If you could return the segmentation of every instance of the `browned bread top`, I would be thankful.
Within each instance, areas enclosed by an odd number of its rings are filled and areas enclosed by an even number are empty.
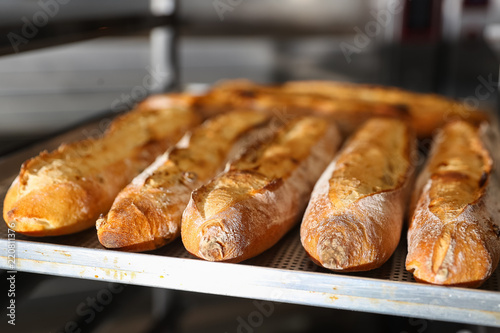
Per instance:
[[[145,99],[137,104],[137,109],[146,110],[157,110],[173,108],[188,109],[192,108],[198,96],[187,93],[167,93],[165,94],[156,94],[149,96]]]
[[[56,150],[49,153],[45,151],[24,163],[21,168],[19,179],[21,186],[21,194],[41,188],[44,184],[64,180],[79,180],[86,175],[97,174],[103,167],[124,159],[130,156],[131,151],[151,142],[157,141],[169,136],[173,133],[182,134],[184,130],[198,122],[197,116],[191,111],[180,109],[152,109],[150,110],[136,110],[122,116],[113,121],[104,135],[100,138],[87,139],[68,144],[63,144]]]
[[[19,174],[6,195],[4,206],[4,217],[9,226],[19,232],[35,236],[60,235],[79,231],[91,227],[99,215],[108,209],[117,193],[135,176],[139,173],[170,145],[179,139],[185,131],[199,122],[199,116],[191,110],[173,109],[161,110],[135,110],[116,119],[102,137],[89,139],[62,145],[52,153],[44,152],[24,163]]]
[[[267,86],[259,85],[247,80],[229,80],[216,85],[207,95],[199,97],[200,105],[215,108],[224,105],[243,105],[261,110],[274,108],[279,110],[280,106],[289,112],[301,112],[332,116],[348,134],[370,117],[383,116],[394,117],[409,120],[409,124],[413,126],[418,136],[422,138],[431,137],[436,130],[452,119],[462,119],[472,123],[477,124],[490,118],[488,113],[473,108],[466,104],[438,95],[413,92],[393,87],[330,81],[292,81],[278,86]]]
[[[241,137],[250,130],[258,126],[264,125],[269,119],[268,115],[252,111],[246,110],[244,111],[233,111],[227,114],[219,116],[210,120],[200,130],[194,131],[190,139],[188,148],[177,148],[170,152],[168,157],[171,162],[176,164],[180,170],[193,172],[200,178],[205,180],[213,176],[213,168],[219,169],[221,162],[227,159],[230,154],[228,154],[237,139]],[[235,149],[242,148],[241,146]]]
[[[500,207],[498,203],[499,187],[498,177],[493,156],[487,145],[494,147],[498,144],[498,138],[493,145],[487,142],[488,138],[482,131],[490,126],[485,124],[480,129],[464,121],[455,121],[446,125],[437,137],[425,168],[418,178],[413,200],[414,211],[408,234],[408,255],[406,263],[407,269],[413,272],[416,279],[431,283],[450,285],[477,286],[490,276],[497,265],[500,255],[499,220],[498,215]]]
[[[432,157],[429,163],[427,172],[431,175],[432,181],[429,194],[432,199],[429,206],[430,211],[438,217],[444,223],[451,221],[459,216],[468,204],[475,202],[482,195],[493,166],[493,161],[477,134],[477,129],[469,124],[458,121],[448,125],[442,133]]]
[[[323,95],[347,100],[352,99],[370,102],[383,102],[393,104],[399,104],[407,106],[413,110],[419,109],[423,112],[438,112],[443,115],[451,117],[454,115],[460,115],[466,117],[477,110],[455,100],[440,95],[429,93],[419,93],[410,91],[395,87],[375,85],[361,84],[333,81],[291,81],[286,83],[282,86],[283,90],[289,93],[307,93]],[[426,105],[427,109],[420,109]],[[445,118],[444,120],[450,120]]]
[[[301,225],[301,242],[313,261],[326,268],[338,271],[362,271],[377,268],[387,261],[396,248],[399,241],[409,193],[412,184],[416,143],[414,133],[406,123],[397,119],[381,118],[373,118],[360,127],[354,135],[350,137],[338,155],[325,170],[315,186]]]
[[[350,134],[365,121],[372,117],[393,117],[408,120],[420,138],[430,138],[437,129],[453,119],[462,119],[474,124],[490,120],[489,113],[474,108],[467,104],[435,94],[417,93],[393,87],[330,81],[292,81],[279,85],[270,86],[257,84],[248,80],[241,79],[224,81],[216,84],[206,94],[197,96],[186,94],[176,94],[153,96],[141,104],[149,107],[154,106],[188,105],[208,116],[226,111],[235,108],[247,108],[284,115],[289,114],[300,114],[305,115],[312,114],[331,117],[336,121],[344,134]]]
[[[431,137],[433,133],[447,122],[453,119],[461,119],[476,124],[489,119],[489,115],[485,112],[471,107],[464,103],[435,94],[426,94],[409,91],[394,87],[350,83],[330,81],[291,81],[283,85],[283,90],[289,93],[309,93],[322,95],[344,100],[356,100],[374,103],[385,103],[403,106],[408,112],[411,120],[410,124],[414,127],[420,137]]]
[[[202,217],[209,217],[236,203],[256,194],[260,191],[275,186],[279,186],[297,167],[310,153],[311,147],[314,146],[328,128],[328,123],[321,119],[310,117],[304,117],[292,121],[283,128],[273,140],[249,149],[238,159],[231,163],[227,172],[193,193],[192,197]],[[306,137],[304,133],[310,133]]]
[[[160,157],[149,167],[132,181],[116,198],[111,209],[108,214],[97,221],[97,231],[100,243],[109,248],[118,248],[131,251],[141,251],[152,250],[166,244],[177,237],[180,233],[181,215],[187,204],[192,191],[203,184],[222,170],[226,161],[231,158],[246,141],[246,135],[250,130],[266,123],[269,117],[264,114],[251,111],[233,111],[210,119],[189,133],[174,147]]]
[[[390,190],[399,187],[408,177],[409,164],[412,163],[409,148],[412,137],[406,124],[396,119],[384,119],[376,118],[367,122],[362,129],[355,133],[347,145],[345,150],[338,156],[335,169],[329,181],[329,198],[336,209],[341,209],[362,198],[372,194]]]
[[[349,131],[360,122],[371,116],[385,116],[407,118],[406,107],[380,101],[376,104],[371,101],[366,101],[355,97],[351,98],[314,93],[307,91],[288,91],[279,86],[263,86],[244,80],[236,80],[234,81],[227,81],[215,86],[205,95],[197,97],[195,104],[198,110],[215,110],[227,107],[245,107],[277,114],[308,115],[316,115],[333,117],[344,126],[350,126]]]
[[[330,121],[314,117],[301,117],[288,122],[268,139],[248,149],[227,167],[225,171],[207,184],[194,191],[182,219],[182,240],[187,250],[197,256],[207,260],[238,262],[257,255],[275,244],[296,222],[306,205],[311,190],[317,178],[328,163],[332,159],[340,141],[339,133]]]
[[[212,118],[193,131],[189,133],[172,149],[163,156],[162,161],[146,171],[134,180],[134,184],[141,184],[147,187],[165,189],[172,183],[176,183],[180,174],[187,183],[199,179],[202,183],[214,176],[215,172],[221,168],[221,164],[231,156],[231,150],[242,148],[233,146],[236,140],[251,129],[266,122],[269,118],[267,115],[253,111],[234,111],[223,115]]]

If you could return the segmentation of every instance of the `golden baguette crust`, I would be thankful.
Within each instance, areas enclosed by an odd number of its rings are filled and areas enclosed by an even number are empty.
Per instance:
[[[419,138],[430,138],[436,130],[451,120],[460,119],[476,124],[490,120],[489,113],[472,108],[465,104],[436,94],[429,94],[417,93],[393,87],[349,83],[330,81],[293,81],[277,86],[271,86],[259,85],[248,80],[229,80],[217,84],[205,95],[195,96],[187,94],[175,94],[151,96],[142,104],[151,106],[188,105],[207,116],[221,113],[234,108],[248,108],[272,113],[279,116],[296,115],[307,115],[311,114],[334,118],[343,134],[350,134],[367,120],[373,117],[390,117],[404,119],[413,127]]]
[[[419,139],[432,137],[434,131],[452,119],[462,119],[475,124],[489,120],[488,113],[468,107],[466,104],[434,94],[425,94],[412,92],[397,88],[372,85],[347,83],[331,81],[292,81],[279,86],[269,86],[259,85],[247,80],[228,80],[216,85],[205,95],[194,98],[193,103],[198,110],[208,113],[216,113],[227,108],[236,107],[242,107],[281,114],[314,114],[334,118],[343,134],[349,134],[371,117],[393,117],[407,120],[413,127]]]
[[[132,181],[116,198],[108,214],[97,221],[97,235],[102,245],[108,248],[117,248],[130,251],[144,251],[156,249],[168,243],[180,235],[181,215],[189,200],[192,191],[205,183],[223,169],[225,163],[241,146],[251,130],[268,121],[269,117],[263,114],[252,111],[234,111],[211,119],[185,136],[178,145],[162,155],[149,167]]]
[[[91,138],[69,144],[63,144],[56,150],[49,153],[45,151],[24,163],[18,176],[7,193],[4,204],[4,218],[8,226],[17,232],[32,236],[49,236],[67,234],[77,232],[93,226],[98,216],[108,210],[118,192],[170,145],[179,139],[186,130],[199,123],[199,117],[193,111],[177,109],[166,109],[162,110],[136,110],[122,116],[113,121],[110,127],[101,138]]]
[[[242,107],[271,113],[275,115],[285,117],[290,115],[294,116],[313,115],[332,118],[338,125],[343,134],[349,134],[368,119],[375,116],[408,119],[406,107],[401,105],[386,103],[382,101],[375,103],[359,99],[355,97],[348,99],[307,92],[289,92],[278,86],[261,86],[246,80],[225,81],[215,87],[205,95],[197,97],[194,102],[194,107],[201,112],[209,114],[221,112],[221,110]]]
[[[349,134],[365,121],[374,116],[408,119],[407,111],[405,106],[381,102],[377,103],[368,102],[354,98],[347,100],[317,94],[296,92],[292,93],[287,92],[278,86],[262,86],[247,80],[232,80],[222,82],[216,85],[207,93],[203,95],[175,94],[154,95],[149,97],[139,105],[144,108],[154,108],[178,105],[194,108],[204,116],[209,117],[235,109],[251,109],[268,113],[279,118],[290,119],[296,116],[313,115],[331,118],[339,125],[339,129],[345,134]]]
[[[283,91],[291,94],[296,93],[308,93],[321,95],[343,100],[357,100],[375,104],[380,103],[385,103],[402,106],[409,112],[410,123],[414,128],[420,138],[426,138],[431,137],[435,131],[446,123],[454,119],[461,119],[476,124],[489,119],[488,114],[484,112],[470,107],[463,103],[439,95],[419,93],[404,90],[399,88],[362,84],[358,84],[330,81],[291,81],[282,86]]]
[[[364,124],[345,145],[340,153],[324,172],[315,186],[301,225],[301,241],[305,249],[314,262],[328,269],[340,271],[362,271],[377,268],[389,259],[399,243],[407,201],[410,191],[415,160],[416,142],[415,136],[408,126],[400,120],[375,118]]]
[[[137,104],[137,109],[146,110],[155,110],[160,109],[175,108],[188,109],[192,108],[197,98],[197,96],[186,93],[167,93],[165,94],[157,94],[149,96],[141,102]]]
[[[227,168],[225,172],[192,193],[191,199],[183,214],[181,230],[182,240],[187,250],[196,256],[211,261],[239,262],[257,255],[274,245],[296,222],[306,205],[311,190],[322,171],[333,157],[340,142],[340,136],[334,124],[322,119],[311,117],[304,117],[293,120],[280,129],[272,139],[247,151]]]
[[[479,129],[463,121],[455,121],[445,126],[436,138],[426,166],[418,178],[413,200],[415,209],[408,232],[408,255],[406,261],[407,270],[412,271],[416,280],[436,284],[476,287],[485,281],[495,269],[500,257],[500,220],[499,216],[500,206],[498,199],[500,195],[497,169],[498,157],[494,158],[492,149],[498,149],[498,136],[489,125],[485,124]]]

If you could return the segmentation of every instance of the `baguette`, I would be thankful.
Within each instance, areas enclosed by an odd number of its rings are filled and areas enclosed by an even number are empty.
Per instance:
[[[301,241],[306,251],[316,264],[335,271],[363,271],[377,268],[389,259],[399,243],[407,201],[411,188],[414,160],[416,149],[416,140],[414,134],[404,122],[396,119],[388,119],[374,118],[363,125],[345,145],[340,153],[324,172],[315,186],[301,225]]]
[[[262,125],[269,119],[265,114],[252,111],[235,111],[209,120],[189,134],[175,147],[158,158],[154,163],[138,176],[117,196],[109,213],[97,221],[97,233],[100,243],[107,248],[116,248],[129,251],[142,251],[153,250],[165,245],[180,235],[181,215],[189,200],[192,191],[205,183],[223,169],[225,163],[249,138],[250,134],[254,134],[256,126]]]
[[[330,118],[335,121],[343,134],[347,135],[351,133],[364,122],[374,116],[408,119],[407,111],[405,106],[382,102],[374,103],[353,97],[349,99],[298,91],[290,93],[278,86],[261,86],[246,80],[236,80],[224,82],[216,86],[205,95],[198,96],[193,101],[193,107],[203,114],[213,114],[225,109],[238,108],[248,108],[270,113],[285,118],[289,116],[303,116],[312,115]]]
[[[406,261],[406,269],[412,272],[416,280],[434,284],[476,287],[483,283],[494,271],[500,258],[500,204],[498,200],[500,196],[498,176],[494,162],[498,163],[498,157],[493,155],[498,148],[498,136],[489,124],[483,124],[479,129],[463,121],[455,121],[445,126],[436,138],[426,166],[418,178],[412,206],[415,207],[408,232],[408,253]]]
[[[170,145],[178,140],[186,130],[199,123],[199,118],[196,113],[190,110],[174,109],[162,110],[136,110],[117,118],[101,138],[91,138],[69,144],[63,144],[56,150],[49,153],[45,151],[23,164],[19,175],[14,181],[5,197],[3,216],[8,226],[17,232],[32,236],[53,236],[74,233],[93,226],[98,216],[108,210],[118,192]]]
[[[345,100],[317,94],[295,92],[290,94],[277,86],[261,86],[246,80],[232,80],[220,83],[204,95],[174,94],[154,95],[143,101],[139,106],[145,108],[156,108],[177,105],[193,108],[205,117],[209,117],[235,109],[250,109],[268,113],[274,116],[287,120],[296,116],[302,116],[313,115],[330,118],[334,120],[344,135],[349,134],[365,121],[374,116],[385,117],[391,117],[407,119],[407,113],[404,106],[381,102],[374,103],[356,99]]]
[[[334,118],[343,134],[349,134],[371,117],[393,117],[407,120],[413,127],[419,138],[430,138],[437,129],[453,119],[462,119],[475,124],[490,120],[488,113],[479,110],[445,97],[433,94],[416,93],[393,87],[349,83],[330,81],[291,81],[279,86],[267,86],[259,85],[247,80],[231,80],[220,83],[205,95],[195,97],[192,101],[192,105],[202,112],[210,114],[232,107],[244,107],[276,113],[291,114],[312,114]]]
[[[373,117],[392,117],[407,120],[413,127],[419,138],[431,138],[434,132],[448,122],[455,119],[462,119],[476,125],[484,121],[489,121],[490,117],[488,113],[451,99],[434,94],[416,93],[393,87],[349,83],[330,81],[291,81],[282,85],[272,86],[259,85],[247,80],[229,80],[217,84],[205,95],[174,94],[153,96],[144,102],[145,106],[155,106],[188,105],[196,109],[201,113],[207,116],[221,113],[234,108],[248,108],[277,114],[283,116],[290,115],[315,115],[329,117],[336,121],[341,131],[347,135],[351,133],[367,120]]]
[[[300,93],[311,94],[316,94],[346,101],[356,100],[374,104],[383,103],[402,106],[408,113],[409,118],[411,119],[410,123],[414,128],[420,138],[431,138],[434,132],[448,122],[454,119],[459,119],[466,120],[474,124],[478,124],[489,119],[488,113],[470,107],[463,103],[441,96],[434,94],[417,93],[394,87],[390,87],[362,84],[358,84],[330,81],[294,81],[286,83],[282,87],[283,91],[290,94]]]
[[[154,110],[170,108],[178,108],[189,109],[193,108],[195,102],[197,98],[196,94],[195,96],[188,93],[168,93],[164,94],[158,94],[152,95],[137,104],[136,108],[142,110]],[[209,118],[202,115],[200,115],[204,118]]]
[[[336,152],[340,140],[340,136],[334,124],[323,119],[312,117],[302,117],[291,121],[279,130],[273,138],[250,149],[227,167],[226,171],[207,184],[194,191],[182,218],[181,233],[182,240],[187,250],[197,257],[211,261],[239,262],[257,255],[274,245],[287,232],[293,227],[306,205],[314,183]]]

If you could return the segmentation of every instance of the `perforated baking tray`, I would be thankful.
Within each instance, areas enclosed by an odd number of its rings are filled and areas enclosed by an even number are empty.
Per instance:
[[[158,250],[145,253],[129,253],[104,249],[98,242],[95,230],[88,230],[74,235],[44,238],[31,238],[15,233],[14,247],[16,252],[15,270],[78,278],[91,279],[198,292],[342,309],[500,327],[500,275],[497,271],[480,289],[470,289],[427,285],[415,282],[404,266],[406,247],[403,239],[397,250],[390,260],[380,268],[370,272],[345,274],[334,273],[316,266],[307,256],[300,243],[298,229],[294,228],[279,244],[257,257],[240,264],[204,262],[190,255],[178,240]],[[96,127],[96,122],[38,144],[0,160],[0,199],[2,203],[6,192],[23,161],[45,149],[53,149],[61,143],[80,139],[91,129]],[[0,268],[10,270],[8,259],[8,249],[13,247],[13,241],[7,238],[7,226],[0,222]]]

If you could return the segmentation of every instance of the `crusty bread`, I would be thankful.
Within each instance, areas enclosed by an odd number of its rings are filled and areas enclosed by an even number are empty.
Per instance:
[[[399,105],[386,103],[382,101],[375,103],[356,98],[347,99],[307,92],[303,93],[299,91],[288,92],[279,86],[261,86],[246,80],[235,80],[223,82],[217,85],[205,95],[199,96],[193,100],[194,107],[200,112],[207,114],[213,114],[225,109],[240,107],[252,109],[270,113],[285,118],[292,116],[313,115],[331,118],[337,123],[340,131],[345,135],[349,134],[367,120],[374,116],[385,117],[392,117],[406,119],[408,118],[406,107]]]
[[[145,110],[156,110],[161,109],[174,108],[191,109],[196,101],[197,100],[197,96],[186,93],[166,93],[164,94],[156,94],[149,96],[141,102],[137,104],[136,109]]]
[[[268,113],[284,120],[288,120],[296,116],[314,115],[331,118],[337,123],[339,128],[344,135],[349,134],[365,121],[374,116],[408,119],[406,107],[399,105],[381,102],[375,103],[354,98],[349,100],[336,98],[317,94],[296,92],[288,93],[278,86],[267,86],[259,85],[247,80],[230,80],[219,83],[206,93],[202,95],[176,94],[154,95],[148,98],[139,105],[144,108],[154,108],[178,105],[194,108],[205,117],[209,117],[235,109],[250,109]]]
[[[500,256],[500,201],[499,180],[495,163],[499,162],[497,158],[493,158],[496,153],[492,149],[498,150],[498,136],[490,125],[484,123],[479,129],[463,121],[454,121],[445,126],[436,138],[426,166],[418,178],[413,198],[414,212],[408,232],[408,255],[406,261],[407,270],[412,271],[416,280],[435,284],[467,286],[473,287],[478,286],[490,276],[497,266]]]
[[[392,117],[409,120],[419,138],[428,138],[432,137],[433,132],[452,119],[462,119],[475,124],[490,119],[487,113],[469,107],[465,104],[434,94],[425,94],[412,92],[393,87],[349,83],[330,81],[293,81],[277,86],[269,86],[259,85],[247,80],[228,80],[215,85],[206,95],[194,96],[189,101],[191,105],[204,114],[216,114],[232,108],[249,108],[273,113],[281,116],[314,114],[334,118],[343,134],[349,134],[371,117]],[[181,100],[189,100],[185,95]]]
[[[117,248],[130,251],[144,251],[156,249],[168,243],[180,235],[181,215],[189,200],[192,191],[205,183],[223,169],[225,162],[254,136],[258,126],[263,125],[270,118],[264,114],[253,111],[234,111],[211,119],[185,136],[177,146],[163,154],[149,167],[132,181],[116,198],[108,214],[97,221],[97,232],[100,243],[108,248]]]
[[[416,146],[416,140],[414,134],[404,122],[396,119],[373,118],[366,123],[351,137],[342,150],[325,171],[315,186],[301,225],[301,241],[306,251],[315,263],[329,269],[339,271],[362,271],[377,268],[387,261],[397,247],[399,241],[408,199],[412,184]]]
[[[411,124],[420,138],[430,138],[437,129],[441,127],[446,123],[454,119],[462,119],[477,124],[490,118],[487,113],[470,107],[463,103],[439,95],[419,93],[404,90],[399,88],[382,86],[329,81],[292,81],[283,85],[282,89],[289,94],[298,93],[308,93],[331,97],[337,99],[349,101],[353,100],[362,101],[375,104],[380,103],[386,103],[403,107],[408,113]]]
[[[345,134],[350,134],[367,120],[373,117],[393,117],[407,120],[413,127],[419,138],[430,138],[436,130],[451,120],[460,119],[476,124],[490,120],[488,113],[472,108],[465,104],[439,95],[410,92],[399,88],[382,86],[329,81],[291,81],[282,85],[270,86],[260,85],[248,80],[229,80],[218,83],[206,94],[197,96],[186,94],[176,94],[152,96],[141,104],[145,107],[155,107],[177,105],[188,105],[196,109],[207,117],[236,108],[248,108],[272,113],[279,116],[285,117],[289,115],[316,115],[330,117],[337,122],[341,131]]]
[[[199,118],[196,113],[190,110],[173,109],[161,110],[136,110],[122,116],[113,121],[108,131],[101,138],[92,138],[69,144],[64,144],[51,153],[45,152],[27,161],[22,165],[19,176],[14,181],[5,198],[4,207],[4,218],[8,226],[20,233],[33,236],[47,236],[74,233],[93,226],[98,216],[108,210],[118,192],[159,155],[180,138],[186,130],[199,123]]]
[[[310,192],[320,174],[333,157],[341,139],[336,128],[332,123],[320,118],[310,117],[302,117],[291,121],[281,128],[272,139],[248,149],[242,156],[227,167],[226,171],[207,184],[194,191],[187,207],[183,214],[181,230],[182,241],[189,252],[198,257],[212,261],[240,262],[257,255],[274,245],[297,222],[307,203]]]

